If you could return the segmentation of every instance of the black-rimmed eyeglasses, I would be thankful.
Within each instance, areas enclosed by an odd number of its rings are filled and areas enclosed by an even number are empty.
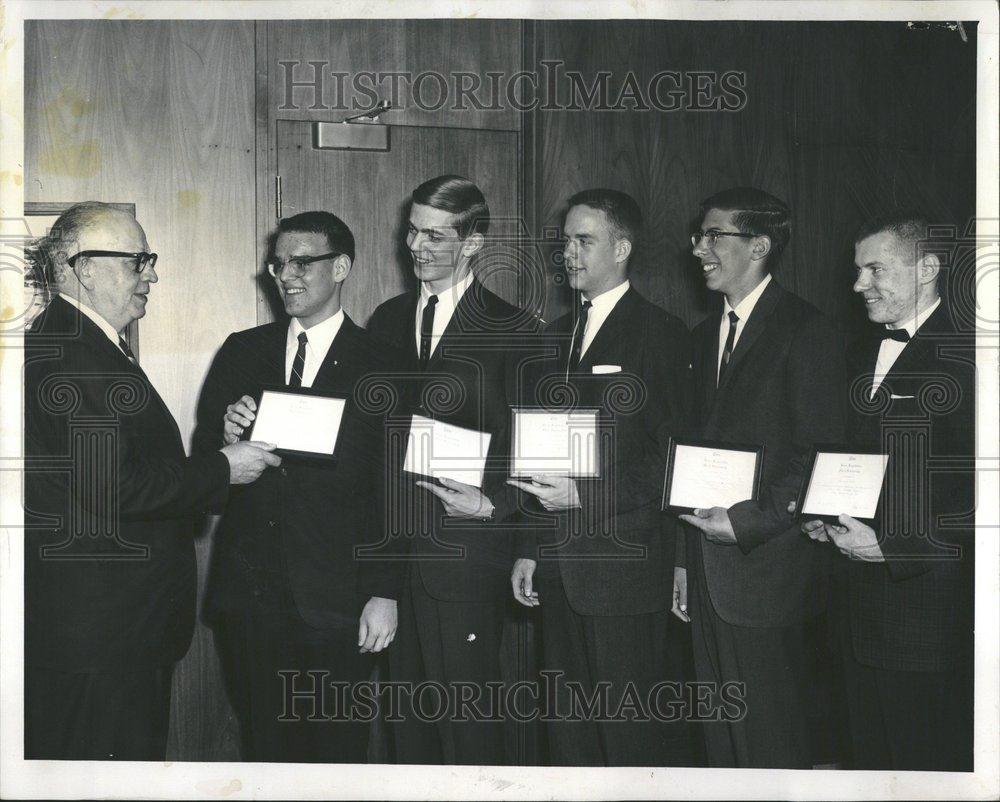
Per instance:
[[[308,272],[309,268],[313,263],[343,255],[339,252],[330,252],[328,253],[312,256],[296,256],[286,262],[282,262],[275,260],[269,261],[266,265],[268,271],[271,276],[277,278],[283,273],[286,268],[290,268],[296,275],[300,276]]]
[[[131,260],[134,272],[141,273],[147,268],[154,268],[158,257],[157,253],[139,252],[135,253],[104,250],[84,250],[68,258],[67,262],[71,268],[75,268],[76,261],[81,257],[109,257],[126,258]]]
[[[713,229],[705,231],[692,232],[691,237],[691,242],[694,247],[697,247],[703,239],[710,248],[715,246],[719,237],[754,238],[756,235],[739,232],[730,232]]]

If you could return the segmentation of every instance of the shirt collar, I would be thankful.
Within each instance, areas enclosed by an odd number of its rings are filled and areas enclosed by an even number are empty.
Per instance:
[[[886,324],[885,328],[890,330],[895,329],[905,329],[909,336],[912,338],[920,327],[935,310],[940,306],[941,300],[939,296],[934,303],[926,309],[907,321],[903,326]]]
[[[443,304],[451,307],[455,307],[476,278],[470,269],[468,274],[462,279],[441,292],[437,293],[439,309]],[[420,283],[420,301],[421,305],[425,305],[427,301],[432,294],[425,283]]]
[[[598,295],[590,300],[592,306],[596,309],[605,309],[609,310],[614,307],[617,303],[624,295],[630,287],[630,283],[627,279],[619,285]],[[581,304],[584,298],[581,294]]]
[[[298,343],[298,335],[305,330],[307,334],[309,346],[317,353],[326,353],[342,326],[345,316],[343,306],[337,313],[307,329],[303,327],[298,318],[292,318],[288,330],[286,342],[286,349],[297,349]]]
[[[69,296],[61,296],[67,301],[73,305],[83,314],[95,323],[117,348],[119,344],[120,334],[110,323],[97,312],[77,298]]]
[[[735,311],[740,321],[745,323],[751,314],[763,292],[771,280],[772,276],[768,273],[750,293],[739,302],[735,308],[731,307],[724,295],[724,304],[723,317],[727,317],[730,311]]]

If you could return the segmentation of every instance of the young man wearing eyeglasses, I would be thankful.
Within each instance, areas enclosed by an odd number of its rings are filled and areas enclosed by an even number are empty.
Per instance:
[[[818,309],[782,288],[771,275],[790,238],[790,211],[782,201],[758,189],[740,187],[719,192],[701,203],[701,227],[692,237],[693,254],[699,261],[707,288],[720,296],[721,308],[693,329],[696,426],[704,440],[765,446],[759,499],[680,516],[690,525],[675,573],[675,614],[691,622],[697,680],[716,684],[741,683],[747,712],[740,720],[704,723],[709,765],[724,767],[808,768],[812,766],[807,718],[808,664],[805,646],[806,626],[825,605],[825,553],[804,539],[786,507],[798,494],[802,475],[793,467],[812,444],[840,442],[843,436],[845,368],[842,340]]]
[[[36,248],[58,293],[25,335],[25,430],[27,531],[25,541],[25,756],[30,759],[157,760],[165,759],[173,666],[188,650],[194,625],[196,582],[193,519],[225,501],[227,485],[252,483],[268,465],[280,465],[280,458],[254,443],[220,445],[187,459],[175,420],[138,364],[122,334],[130,323],[145,315],[148,296],[157,276],[143,229],[130,214],[99,202],[77,204],[63,213]]]
[[[397,619],[398,564],[363,557],[358,549],[381,539],[384,502],[384,424],[381,411],[367,407],[358,388],[363,376],[389,372],[387,351],[349,318],[341,306],[341,290],[354,265],[355,241],[346,223],[327,211],[310,211],[279,221],[267,267],[290,318],[230,335],[216,356],[202,391],[194,448],[212,449],[220,442],[235,442],[252,426],[261,389],[270,386],[306,387],[319,394],[347,399],[332,462],[288,457],[280,470],[267,472],[250,492],[231,494],[218,530],[205,612],[214,626],[233,705],[240,722],[244,760],[365,763],[368,757],[370,711],[353,703],[372,674],[376,655],[393,642]],[[341,698],[332,683],[347,687]]]

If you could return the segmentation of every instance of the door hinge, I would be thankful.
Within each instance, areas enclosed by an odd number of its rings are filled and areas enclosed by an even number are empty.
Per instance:
[[[281,176],[276,173],[275,180],[275,203],[276,217],[279,221],[282,216],[282,193]]]

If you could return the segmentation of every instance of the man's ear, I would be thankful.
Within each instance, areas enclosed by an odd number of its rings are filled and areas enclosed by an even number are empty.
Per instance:
[[[917,273],[919,284],[936,283],[940,270],[940,260],[937,254],[929,253],[925,253],[917,260]]]
[[[344,281],[350,273],[352,266],[352,261],[347,255],[341,254],[334,260],[333,267],[333,277],[335,282],[339,283]]]
[[[482,249],[485,243],[484,235],[477,232],[472,234],[464,240],[462,252],[465,257],[470,258],[476,253]]]
[[[770,237],[766,235],[760,235],[754,238],[751,249],[752,259],[757,260],[766,258],[770,252],[772,247],[772,243]]]
[[[632,242],[627,239],[623,238],[617,240],[615,246],[615,262],[620,263],[627,261],[632,252],[633,246]]]
[[[70,266],[67,260],[65,252],[59,252],[56,256],[56,272],[61,270],[64,278],[68,279],[70,271],[74,274],[79,282],[86,290],[91,291],[95,285],[94,273],[91,259],[85,256],[77,259],[74,267]]]

